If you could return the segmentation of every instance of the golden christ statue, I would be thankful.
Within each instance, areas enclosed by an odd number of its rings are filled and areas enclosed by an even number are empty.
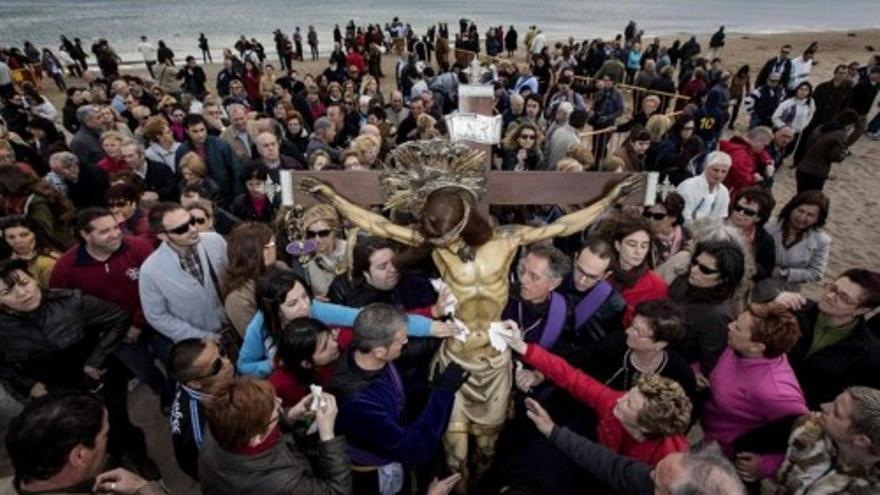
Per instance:
[[[300,188],[337,208],[339,212],[357,226],[374,235],[390,239],[408,246],[428,248],[443,281],[458,301],[455,315],[470,331],[465,342],[446,338],[434,359],[443,370],[449,362],[457,362],[471,375],[457,394],[449,426],[444,441],[447,463],[454,472],[466,471],[468,435],[475,435],[477,451],[475,460],[480,471],[487,466],[493,457],[495,443],[507,417],[512,380],[511,352],[498,353],[489,343],[489,324],[499,321],[508,299],[510,266],[519,248],[542,240],[579,233],[610,207],[635,180],[631,177],[618,184],[601,199],[589,206],[543,226],[506,225],[494,228],[477,212],[477,202],[486,189],[483,153],[463,145],[441,140],[406,143],[392,153],[392,165],[382,176],[381,185],[387,197],[386,209],[415,215],[416,224],[409,226],[396,225],[384,217],[352,203],[334,191],[329,185],[308,177],[301,179]]]

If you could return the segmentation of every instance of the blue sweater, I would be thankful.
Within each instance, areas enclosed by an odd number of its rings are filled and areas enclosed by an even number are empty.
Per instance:
[[[266,329],[262,312],[258,311],[247,326],[243,344],[239,354],[237,365],[239,373],[246,375],[253,375],[263,378],[267,377],[272,371],[272,361],[266,349],[275,346],[266,335]],[[361,309],[327,303],[314,299],[311,304],[311,316],[329,326],[352,326]],[[417,315],[408,315],[408,335],[416,337],[430,337],[430,327],[433,320]]]

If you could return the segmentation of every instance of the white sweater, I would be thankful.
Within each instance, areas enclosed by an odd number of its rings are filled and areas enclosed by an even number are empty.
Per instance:
[[[726,218],[728,214],[729,200],[729,190],[722,184],[717,185],[714,191],[710,191],[708,182],[703,174],[686,180],[678,185],[677,192],[685,199],[685,206],[683,212],[686,227],[692,225],[695,220],[702,218]]]

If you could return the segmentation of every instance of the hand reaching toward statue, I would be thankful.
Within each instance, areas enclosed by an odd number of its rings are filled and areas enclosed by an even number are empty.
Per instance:
[[[430,329],[430,336],[436,338],[448,338],[457,336],[461,331],[454,323],[435,320],[431,322]]]
[[[546,410],[535,400],[531,398],[527,398],[525,401],[526,409],[527,409],[526,413],[530,420],[534,423],[537,428],[545,437],[549,437],[553,430],[555,424],[552,418]]]
[[[515,372],[515,383],[518,389],[525,393],[530,393],[534,387],[541,384],[544,380],[543,376],[539,371],[520,369]]]
[[[325,198],[330,196],[334,191],[328,184],[318,179],[311,177],[303,177],[298,184],[298,188],[302,191],[310,194],[319,198]]]
[[[522,333],[517,323],[511,320],[507,320],[502,323],[504,330],[498,334],[508,345],[511,349],[519,354],[523,354],[527,351],[527,346],[522,337]]]

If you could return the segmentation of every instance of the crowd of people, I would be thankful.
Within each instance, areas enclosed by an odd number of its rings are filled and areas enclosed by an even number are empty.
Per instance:
[[[550,43],[540,29],[493,26],[482,35],[473,22],[462,19],[455,34],[442,22],[420,35],[396,18],[386,25],[334,27],[334,46],[324,72],[300,74],[294,62],[319,55],[316,31],[274,32],[278,69],[255,37],[223,49],[222,68],[211,82],[193,54],[178,61],[168,45],[141,37],[146,76],[120,71],[119,58],[106,39],[90,47],[98,68],[89,68],[81,40],[61,37],[61,48],[0,48],[0,395],[0,413],[14,476],[0,481],[0,493],[167,493],[142,430],[131,422],[127,398],[135,380],[156,394],[170,425],[175,462],[207,494],[270,493],[394,494],[403,493],[589,493],[875,493],[880,487],[880,272],[870,266],[827,273],[832,237],[825,229],[831,203],[822,186],[859,138],[880,138],[880,114],[871,114],[880,83],[880,58],[837,67],[831,80],[814,85],[810,72],[819,48],[815,43],[793,60],[787,44],[751,78],[750,68],[725,65],[723,27],[713,35],[705,54],[695,37],[667,45],[646,39],[633,21],[615,38]],[[441,342],[460,333],[449,314],[450,291],[431,284],[440,274],[429,257],[357,230],[330,204],[294,208],[282,203],[282,170],[336,170],[347,173],[394,167],[394,150],[405,143],[449,138],[445,118],[458,107],[459,84],[492,85],[505,136],[493,150],[492,167],[505,171],[661,173],[659,191],[648,207],[616,205],[584,232],[529,246],[517,254],[500,339],[512,350],[515,381],[509,418],[486,469],[443,467],[443,443],[457,391],[470,377],[460,366],[431,367]],[[573,205],[492,208],[495,223],[548,224],[574,210]],[[782,199],[773,189],[774,175],[787,166],[796,167],[797,195]],[[40,89],[46,75],[68,96],[60,112]],[[804,284],[826,284],[817,301],[800,294]],[[483,70],[464,62],[483,51],[490,57]],[[383,74],[382,56],[398,56],[393,75]],[[211,59],[208,38],[199,35],[202,63]]]

